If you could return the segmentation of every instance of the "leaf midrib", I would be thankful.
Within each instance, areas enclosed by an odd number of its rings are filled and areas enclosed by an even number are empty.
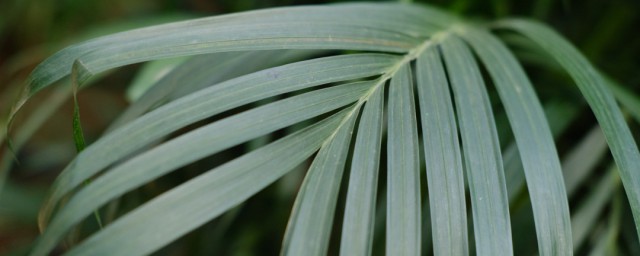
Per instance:
[[[395,75],[400,69],[402,67],[417,59],[425,50],[432,46],[437,45],[438,41],[450,33],[450,29],[446,29],[442,31],[434,34],[430,38],[425,40],[420,44],[413,48],[401,59],[397,61],[395,65],[391,66],[387,72],[383,73],[376,83],[363,95],[345,117],[331,135],[323,142],[323,146],[331,141],[331,139],[335,136],[342,126],[346,124],[356,111],[358,111],[363,104],[369,100],[369,99],[379,87],[383,85]]]

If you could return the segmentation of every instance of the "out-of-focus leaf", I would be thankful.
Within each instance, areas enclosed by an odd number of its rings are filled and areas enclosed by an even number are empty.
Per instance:
[[[188,59],[184,57],[179,58],[165,59],[161,60],[153,61],[146,63],[138,73],[135,78],[131,84],[127,89],[126,94],[127,99],[131,102],[136,101],[143,94],[152,86],[159,81],[166,75],[182,63]]]
[[[619,185],[620,181],[616,168],[610,168],[606,175],[598,183],[589,195],[586,196],[585,200],[574,213],[571,220],[573,235],[574,247],[574,251],[579,249],[584,242],[589,232],[595,225],[599,216]]]
[[[564,180],[566,185],[567,193],[570,196],[574,194],[576,190],[582,183],[584,179],[588,177],[590,171],[594,169],[605,154],[608,148],[605,139],[599,126],[594,126],[589,132],[568,154],[563,160]]]

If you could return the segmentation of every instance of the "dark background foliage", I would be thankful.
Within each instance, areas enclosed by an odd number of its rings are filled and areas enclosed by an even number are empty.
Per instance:
[[[31,70],[43,59],[67,45],[101,35],[141,26],[195,17],[214,15],[267,7],[323,3],[339,1],[301,0],[100,0],[93,1],[72,0],[0,0],[0,113],[4,119],[20,87]],[[636,0],[569,0],[557,1],[547,0],[527,1],[505,0],[478,1],[466,0],[433,0],[422,1],[479,21],[514,16],[535,18],[549,24],[575,44],[596,66],[621,84],[634,91],[640,91],[640,37],[637,32],[640,27],[640,2]],[[71,132],[72,105],[68,102],[54,114],[17,155],[20,165],[14,164],[10,172],[0,175],[8,177],[4,187],[0,186],[0,254],[20,254],[27,250],[29,245],[38,234],[35,218],[41,200],[47,188],[58,173],[75,154]],[[238,254],[274,254],[279,248],[297,184],[303,173],[295,172],[284,178],[294,182],[279,183],[254,197],[240,209],[211,222],[162,250],[160,255],[210,255],[213,251]],[[89,142],[94,140],[128,103],[122,93],[141,65],[134,65],[110,74],[82,92],[80,98],[86,135]],[[187,169],[185,173],[174,173],[127,195],[120,209],[126,209],[160,193],[192,175]],[[565,96],[574,95],[576,91],[556,81],[569,81],[565,75],[551,72],[543,72],[535,67],[525,66],[535,84],[546,86],[537,88],[540,95]],[[571,129],[558,141],[561,154],[591,127],[594,120],[588,109],[583,108]],[[19,116],[16,127],[30,114],[35,105],[53,91],[47,90],[34,99]],[[89,220],[85,226],[89,229],[96,225]],[[567,100],[572,104],[581,104],[576,100]],[[4,156],[10,153],[5,150],[0,152]]]

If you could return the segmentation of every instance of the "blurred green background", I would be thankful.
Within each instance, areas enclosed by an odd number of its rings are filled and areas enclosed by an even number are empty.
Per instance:
[[[142,26],[184,19],[278,6],[327,3],[341,1],[299,0],[147,0],[2,0],[0,4],[0,109],[2,130],[11,104],[30,71],[46,57],[68,45],[97,36]],[[546,0],[528,1],[506,0],[474,1],[468,0],[434,1],[415,1],[431,4],[472,19],[489,20],[510,16],[518,16],[539,19],[552,26],[577,46],[596,66],[625,87],[636,92],[640,92],[640,0],[568,0],[558,1]],[[22,255],[37,236],[36,216],[39,205],[48,187],[62,168],[75,154],[72,137],[71,121],[72,105],[61,96],[62,107],[55,112],[17,153],[20,163],[16,164],[6,148],[2,150],[0,181],[5,180],[4,185],[0,185],[0,255]],[[278,250],[296,188],[282,185],[272,186],[249,201],[241,211],[235,211],[198,229],[163,250],[159,255],[208,255],[214,251],[239,255],[274,254]],[[83,124],[89,142],[93,141],[127,105],[124,91],[142,65],[138,64],[112,72],[81,93],[80,104],[83,110]],[[538,90],[541,95],[556,95],[572,94],[576,91],[546,84],[559,79],[569,80],[562,75],[526,66],[535,84],[548,85]],[[151,184],[122,202],[124,210],[127,204],[134,205],[165,190],[176,182],[169,181]],[[19,115],[14,127],[21,127],[34,112],[35,107],[63,90],[49,89],[34,98]],[[583,108],[571,130],[580,135],[593,125],[593,118],[587,109]],[[563,143],[573,144],[579,136],[568,132],[559,143],[559,150],[563,153]],[[299,180],[301,173],[297,173],[287,179]],[[169,178],[184,179],[178,174]]]

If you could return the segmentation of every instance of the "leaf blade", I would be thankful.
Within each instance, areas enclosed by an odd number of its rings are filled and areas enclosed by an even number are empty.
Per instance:
[[[528,189],[532,204],[538,240],[539,252],[544,255],[565,254],[572,254],[572,245],[569,206],[560,161],[548,123],[539,100],[529,80],[518,62],[504,44],[487,32],[471,27],[465,27],[461,34],[474,49],[484,63],[491,76],[506,110],[515,138],[523,165]]]
[[[448,82],[437,47],[426,50],[417,60],[417,77],[422,125],[426,170],[429,193],[434,251],[434,255],[469,255],[468,243],[464,179],[460,148],[458,138],[458,132]]]
[[[28,97],[61,78],[69,75],[71,64],[82,56],[94,54],[109,48],[114,49],[126,43],[140,44],[150,39],[165,41],[169,38],[179,38],[174,42],[185,45],[192,41],[195,31],[210,28],[227,28],[234,26],[254,27],[256,33],[246,38],[247,50],[260,50],[304,47],[309,48],[317,47],[312,40],[307,42],[299,41],[299,45],[285,44],[287,40],[273,41],[271,45],[265,48],[264,41],[258,42],[260,38],[269,39],[268,33],[272,33],[271,37],[289,38],[300,37],[305,34],[320,39],[318,42],[327,42],[336,46],[354,44],[369,44],[380,40],[374,36],[363,34],[364,38],[373,39],[369,42],[338,42],[339,36],[312,35],[310,27],[305,30],[288,30],[281,27],[265,30],[264,28],[275,24],[298,26],[304,23],[319,25],[318,31],[322,26],[339,29],[344,25],[355,26],[367,30],[373,30],[389,35],[396,34],[398,38],[387,38],[397,43],[403,41],[396,39],[401,38],[419,37],[428,35],[429,27],[438,27],[448,23],[455,18],[436,9],[423,6],[410,6],[394,4],[368,4],[348,4],[324,6],[284,7],[190,20],[132,30],[98,38],[63,49],[37,67],[30,77],[22,99],[16,106],[20,106]],[[228,41],[206,51],[192,52],[191,54],[219,51],[236,51],[241,49],[228,42],[239,43],[236,31],[231,30],[226,32]],[[95,73],[115,64],[101,61],[104,66],[99,68],[89,63]],[[143,60],[138,57],[119,55],[131,59],[122,63]],[[152,58],[167,57],[166,53],[154,52]],[[393,51],[404,51],[400,48],[385,46],[383,48]],[[409,35],[400,35],[401,31],[409,31]],[[105,53],[100,55],[111,58],[115,57]],[[263,24],[262,32],[255,26]]]
[[[91,209],[95,209],[112,199],[128,191],[184,165],[238,144],[296,123],[341,107],[353,102],[360,98],[377,81],[364,81],[318,90],[289,98],[247,111],[205,126],[185,134],[141,154],[121,164],[114,167],[85,186],[77,193],[69,201],[52,220],[50,227],[46,229],[41,240],[37,245],[36,249],[37,254],[47,253],[70,227],[81,220]]]
[[[399,58],[388,55],[359,55],[329,57],[295,63],[261,71],[237,78],[191,94],[157,109],[118,129],[108,134],[92,144],[69,164],[55,182],[49,199],[41,212],[39,222],[43,225],[55,204],[66,194],[103,169],[138,149],[182,127],[208,117],[253,101],[288,92],[328,83],[380,74]]]
[[[380,86],[371,96],[364,108],[358,129],[354,150],[347,195],[343,224],[340,255],[371,255],[375,216],[378,174],[382,137],[384,97],[384,87]]]
[[[344,111],[266,146],[256,150],[193,179],[148,202],[91,237],[70,251],[67,255],[126,255],[124,254],[141,255],[150,253],[237,205],[279,178],[314,153],[339,124],[347,111]],[[140,242],[139,238],[144,238],[144,242]],[[182,207],[174,207],[179,203]],[[308,143],[298,143],[302,140]],[[183,200],[188,197],[192,200]]]
[[[193,57],[168,74],[159,81],[147,92],[130,106],[111,125],[109,129],[110,131],[125,124],[151,110],[164,104],[178,99],[191,93],[228,80],[276,66],[281,59],[290,57],[286,51],[257,51],[255,52],[231,52],[217,53]]]
[[[616,163],[619,167],[620,174],[633,214],[638,236],[640,236],[640,153],[631,133],[613,96],[602,77],[581,53],[567,41],[555,32],[547,27],[533,21],[519,20],[501,20],[496,26],[515,30],[526,36],[539,45],[554,57],[559,64],[569,73],[584,96],[602,128]]]
[[[283,255],[327,255],[329,239],[339,190],[345,163],[349,149],[353,127],[359,111],[360,105],[356,105],[345,117],[333,135],[327,139],[309,169],[296,198],[286,230],[281,253]]]
[[[484,84],[476,63],[469,49],[464,45],[463,41],[455,36],[448,36],[440,43],[454,94],[462,140],[469,187],[471,196],[477,255],[513,255],[507,196],[499,144],[493,116]]]
[[[416,112],[413,94],[413,86],[410,68],[404,64],[392,78],[389,87],[388,119],[387,166],[387,182],[388,186],[387,195],[387,222],[386,255],[419,255],[421,244],[421,205],[420,192],[419,157]]]

